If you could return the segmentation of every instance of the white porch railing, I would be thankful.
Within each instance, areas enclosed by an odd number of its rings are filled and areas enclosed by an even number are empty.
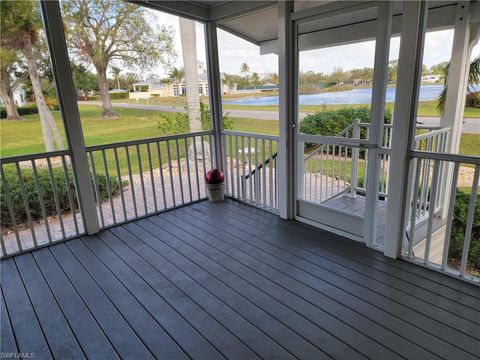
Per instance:
[[[334,196],[347,192],[352,196],[366,193],[366,178],[368,163],[368,149],[362,149],[348,146],[324,144],[305,154],[303,162],[304,177],[301,192],[304,200],[316,203],[320,203]],[[436,152],[444,152],[449,129],[435,126],[426,126],[418,125],[416,129],[415,149]],[[389,150],[391,146],[392,136],[392,125],[387,123],[384,127],[383,146],[387,150],[380,154],[380,169],[379,196],[386,199],[388,195],[388,182],[390,158]],[[369,123],[362,123],[357,119],[335,136],[347,139],[355,139],[368,138]]]
[[[234,198],[265,209],[277,212],[278,204],[277,158],[278,136],[232,131],[223,131],[224,159],[224,169],[225,175],[226,195]]]
[[[96,199],[100,198],[102,192],[107,194],[105,202],[97,202],[97,212],[101,229],[107,227],[149,215],[207,198],[204,177],[205,172],[213,168],[213,131],[202,132],[182,134],[156,138],[87,147],[87,153]],[[116,196],[112,192],[113,183],[122,183],[123,190]],[[97,179],[99,175],[107,179],[103,190]]]
[[[208,131],[103,145],[91,146],[86,148],[100,228],[105,228],[206,198],[204,175],[205,171],[213,168],[213,131]],[[85,234],[83,218],[78,201],[76,185],[71,166],[70,150],[56,152],[6,158],[1,160],[2,209],[1,256],[3,257]]]
[[[71,155],[69,150],[13,157],[1,159],[1,205],[2,219],[0,244],[2,257],[30,249],[47,245],[57,241],[79,236],[85,233],[83,218],[78,201],[77,186],[71,167]]]
[[[478,263],[474,266],[468,262],[473,260],[471,250],[472,239],[478,243],[479,238],[478,227],[478,219],[480,215],[475,208],[479,189],[480,158],[432,152],[415,151],[412,153],[411,174],[412,182],[408,201],[409,205],[402,255],[407,259],[425,266],[480,283]],[[450,172],[452,181],[442,194],[442,174]],[[468,205],[457,203],[459,188],[468,194]],[[445,207],[443,215],[439,205]],[[423,231],[422,235],[416,236],[419,231]]]

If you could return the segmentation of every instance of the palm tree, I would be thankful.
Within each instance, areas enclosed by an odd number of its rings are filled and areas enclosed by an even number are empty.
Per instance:
[[[186,87],[187,103],[187,108],[189,119],[189,126],[190,132],[197,132],[202,130],[199,93],[198,88],[199,84],[198,79],[197,58],[196,41],[196,35],[195,22],[191,20],[180,17],[179,19],[182,48],[184,67],[184,71]]]
[[[250,74],[250,69],[248,64],[244,62],[244,63],[241,64],[240,70],[243,75],[245,78],[246,79],[247,79],[249,72]]]
[[[38,3],[32,0],[18,1],[0,1],[1,11],[1,38],[0,43],[1,47],[16,52],[20,52],[25,58],[29,76],[39,113],[46,150],[51,151],[55,150],[54,145],[55,141],[58,150],[64,149],[63,142],[51,112],[44,99],[38,69],[37,60],[34,54],[34,49],[40,40],[40,32],[42,25],[39,14]]]
[[[111,66],[111,72],[115,79],[117,83],[117,89],[120,89],[120,74],[122,70],[118,67],[114,66]]]
[[[251,76],[251,79],[250,79],[254,86],[258,85],[260,82],[260,77],[258,73],[257,72],[253,72]]]
[[[169,79],[178,83],[181,83],[185,75],[183,68],[179,68],[173,67],[175,68],[172,68],[169,74]]]
[[[180,30],[184,68],[184,75],[186,86],[187,108],[189,123],[189,132],[198,132],[202,131],[202,127],[200,103],[197,61],[196,36],[195,21],[179,17]],[[202,156],[201,152],[197,151],[197,158],[194,159],[195,150],[192,143],[189,147],[189,157],[195,160],[195,161],[202,160]],[[202,145],[202,137],[197,137],[196,143],[195,145],[197,149],[200,149]],[[203,147],[208,149],[208,145]],[[205,154],[206,158],[210,155]],[[177,76],[181,74],[178,72]]]
[[[478,91],[472,86],[480,83],[480,56],[478,56],[470,63],[468,78],[467,91],[470,95]],[[443,114],[446,100],[447,92],[447,83],[449,68],[449,62],[443,68],[442,72],[444,76],[444,88],[439,96],[437,100],[437,107],[439,111]]]

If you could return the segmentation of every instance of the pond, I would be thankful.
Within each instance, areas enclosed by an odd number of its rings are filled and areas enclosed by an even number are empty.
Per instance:
[[[316,105],[353,104],[368,104],[371,102],[372,88],[360,88],[347,91],[329,92],[317,94],[301,95],[299,97],[299,105]],[[242,105],[253,106],[265,106],[278,105],[279,101],[278,96],[264,96],[262,97],[248,97],[239,99],[223,101],[226,104]],[[420,101],[435,100],[439,95],[443,89],[443,85],[424,85],[420,87]],[[395,98],[395,87],[387,87],[386,100],[388,102],[393,102]]]

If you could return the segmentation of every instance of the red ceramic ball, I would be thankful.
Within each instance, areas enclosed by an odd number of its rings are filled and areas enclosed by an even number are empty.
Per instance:
[[[218,184],[223,183],[224,179],[224,174],[221,170],[215,169],[208,171],[205,175],[205,180],[207,184]]]

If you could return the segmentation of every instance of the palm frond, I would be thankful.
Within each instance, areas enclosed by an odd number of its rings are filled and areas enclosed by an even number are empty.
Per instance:
[[[477,91],[472,85],[480,84],[480,56],[477,56],[470,64],[468,77],[467,92],[469,93],[473,93]],[[442,71],[444,76],[444,88],[440,94],[437,99],[437,108],[442,115],[444,112],[445,105],[447,93],[447,86],[448,74],[450,63],[448,63]]]

